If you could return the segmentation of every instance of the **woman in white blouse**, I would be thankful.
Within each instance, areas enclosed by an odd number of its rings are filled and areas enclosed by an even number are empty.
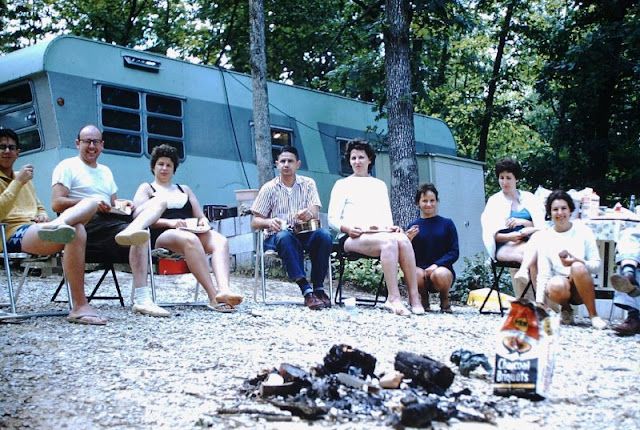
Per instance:
[[[516,262],[521,264],[520,269],[514,276],[514,291],[519,298],[527,284],[530,271],[534,282],[536,277],[536,261],[535,246],[528,243],[534,233],[546,227],[543,206],[532,193],[517,189],[517,182],[522,173],[520,163],[510,158],[504,158],[495,164],[495,173],[501,190],[490,197],[481,216],[482,234],[484,245],[491,258],[497,261]]]
[[[353,140],[348,145],[346,155],[354,173],[350,176],[337,181],[332,189],[328,213],[329,222],[332,228],[340,232],[340,245],[347,251],[380,258],[388,291],[388,298],[384,305],[386,309],[398,315],[405,316],[410,315],[410,311],[403,305],[398,286],[398,263],[403,271],[409,295],[411,310],[414,314],[421,314],[425,312],[418,293],[414,254],[411,242],[398,226],[393,225],[392,215],[386,183],[369,175],[375,161],[375,153],[368,143],[360,140]]]
[[[602,329],[606,327],[606,322],[598,317],[595,304],[595,293],[593,280],[591,275],[599,270],[601,262],[594,235],[588,227],[578,221],[571,221],[571,214],[575,208],[573,200],[565,191],[557,190],[549,195],[546,204],[546,210],[553,223],[553,227],[540,232],[536,242],[538,246],[538,288],[536,293],[538,302],[542,302],[546,299],[561,306],[561,319],[564,324],[573,324],[573,311],[571,305],[585,304],[591,320],[593,328]]]

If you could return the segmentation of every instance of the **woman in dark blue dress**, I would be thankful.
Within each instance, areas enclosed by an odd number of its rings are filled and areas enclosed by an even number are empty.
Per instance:
[[[415,202],[420,208],[420,217],[410,224],[406,233],[412,243],[416,259],[416,270],[418,281],[418,288],[425,309],[429,309],[429,293],[438,293],[440,298],[440,311],[448,314],[452,312],[449,300],[449,291],[455,278],[455,273],[453,267],[459,256],[459,251],[457,231],[451,219],[443,217],[437,214],[439,198],[437,188],[432,184],[427,183],[422,185],[416,192]]]

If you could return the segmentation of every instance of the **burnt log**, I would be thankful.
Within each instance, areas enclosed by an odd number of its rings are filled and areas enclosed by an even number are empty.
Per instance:
[[[441,409],[439,406],[439,399],[426,398],[416,402],[412,402],[404,406],[401,413],[400,423],[405,426],[422,428],[431,426],[432,421],[438,421],[445,422],[450,418],[455,415],[455,408],[450,411]]]
[[[323,364],[318,370],[318,375],[325,375],[341,373],[346,373],[363,378],[367,376],[375,377],[374,373],[376,362],[376,358],[365,352],[344,344],[332,346],[329,352],[323,359]]]
[[[312,420],[320,419],[327,413],[329,408],[316,405],[312,399],[290,400],[280,400],[276,399],[270,399],[269,402],[273,405],[283,410],[286,410],[290,412],[294,415],[305,419]]]
[[[411,379],[413,383],[422,387],[429,392],[441,395],[451,386],[455,375],[453,371],[447,366],[427,356],[408,352],[397,352],[394,364],[395,369]]]
[[[261,397],[278,396],[289,396],[294,395],[299,393],[303,387],[299,382],[286,382],[286,383],[274,385],[261,384],[260,386],[259,393]]]
[[[285,382],[295,382],[293,381],[305,382],[311,385],[311,378],[310,374],[305,371],[301,368],[287,363],[282,363],[279,368],[278,372],[283,378]]]

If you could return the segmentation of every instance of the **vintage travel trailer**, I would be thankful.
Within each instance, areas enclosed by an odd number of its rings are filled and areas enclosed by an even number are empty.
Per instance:
[[[122,198],[131,198],[139,183],[152,180],[148,157],[154,146],[166,142],[179,150],[182,160],[175,177],[176,182],[190,184],[203,204],[236,205],[234,190],[258,187],[252,121],[251,77],[216,67],[198,65],[158,55],[71,36],[62,36],[0,57],[0,126],[15,129],[21,137],[22,155],[16,166],[29,162],[36,166],[35,186],[46,207],[50,206],[50,179],[53,168],[62,159],[76,155],[75,140],[78,130],[90,122],[104,130],[105,148],[99,161],[112,168]],[[386,120],[377,118],[373,105],[344,97],[275,82],[268,83],[273,148],[291,144],[299,150],[302,163],[300,173],[315,178],[325,209],[334,181],[350,173],[349,165],[343,159],[345,143],[356,136],[377,142],[386,131]],[[433,181],[441,192],[440,214],[454,219],[459,231],[462,257],[483,251],[479,218],[484,204],[483,167],[481,163],[457,157],[455,140],[445,122],[422,115],[414,115],[420,182]],[[389,183],[390,172],[388,155],[382,151],[376,163],[375,175]],[[246,226],[239,229],[235,220],[231,235],[246,234]]]

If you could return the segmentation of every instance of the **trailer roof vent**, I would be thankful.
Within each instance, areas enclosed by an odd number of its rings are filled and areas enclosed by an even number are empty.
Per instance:
[[[123,55],[124,66],[130,68],[137,69],[149,72],[155,73],[159,73],[161,63],[158,61],[146,59],[129,55]]]

